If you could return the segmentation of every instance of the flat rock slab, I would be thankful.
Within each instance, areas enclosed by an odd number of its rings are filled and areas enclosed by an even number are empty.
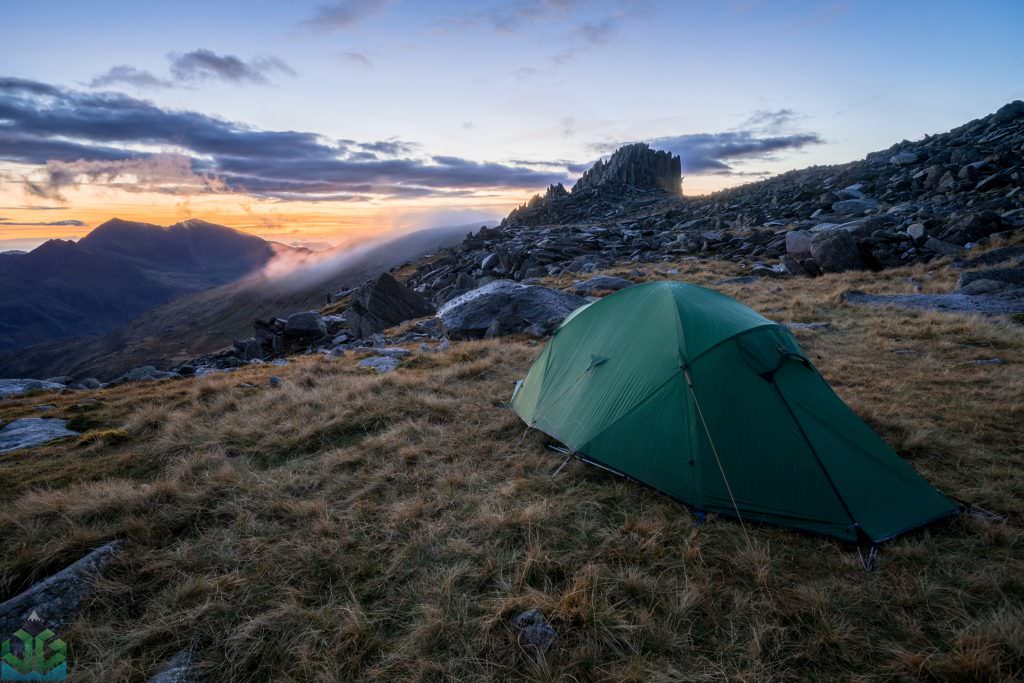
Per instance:
[[[856,291],[847,292],[843,296],[844,301],[855,304],[879,306],[895,306],[903,308],[946,312],[973,313],[988,315],[1008,315],[1024,313],[1024,288],[1019,288],[981,295],[971,295],[959,293],[943,294],[883,295],[874,295]]]
[[[94,578],[105,570],[120,548],[122,541],[116,540],[99,547],[59,572],[37,583],[24,592],[0,605],[0,634],[11,634],[19,628],[34,611],[46,626],[55,630],[70,623],[84,598],[92,592]]]
[[[0,430],[0,453],[42,445],[55,440],[72,436],[78,436],[78,432],[66,428],[67,420],[51,418],[24,418],[10,422]]]
[[[534,285],[527,285],[507,280],[497,280],[460,296],[444,304],[437,313],[448,335],[454,338],[482,338],[490,331],[496,329],[502,334],[511,334],[533,329],[541,334],[549,333],[577,308],[589,302],[585,299],[571,294]]]
[[[393,371],[399,366],[400,362],[398,358],[387,356],[371,356],[361,360],[357,364],[358,367],[370,369],[374,370],[379,373],[385,373]]]
[[[0,398],[17,396],[31,391],[52,390],[58,390],[66,388],[64,384],[48,381],[33,379],[0,379]]]

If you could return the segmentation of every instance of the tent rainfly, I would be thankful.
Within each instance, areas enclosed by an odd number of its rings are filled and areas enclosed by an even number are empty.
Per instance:
[[[513,393],[512,407],[528,425],[564,443],[582,460],[647,484],[698,510],[799,529],[848,541],[881,542],[954,513],[959,507],[924,480],[845,405],[804,354],[789,331],[725,295],[693,284],[654,282],[626,288],[575,311],[563,322]]]

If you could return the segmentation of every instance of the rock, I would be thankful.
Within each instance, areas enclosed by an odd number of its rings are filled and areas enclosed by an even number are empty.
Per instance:
[[[178,652],[153,676],[147,680],[147,683],[191,683],[194,679],[192,668],[194,653],[191,649]]]
[[[752,274],[759,277],[783,277],[786,273],[786,267],[782,264],[780,264],[769,266],[762,264],[755,264],[751,270]]]
[[[851,199],[841,200],[833,203],[831,208],[835,212],[841,214],[858,215],[877,210],[880,207],[878,201],[870,198],[865,198],[861,199]]]
[[[926,249],[939,254],[952,257],[957,256],[962,250],[956,245],[936,238],[929,237],[922,246]]]
[[[290,337],[294,337],[305,338],[313,340],[321,339],[327,335],[327,326],[320,314],[315,311],[305,311],[290,315],[286,320],[284,328],[284,334]]]
[[[814,235],[807,231],[803,230],[793,230],[785,234],[785,241],[786,253],[798,259],[805,258],[810,255],[810,246]]]
[[[1006,288],[1006,284],[998,281],[986,279],[977,279],[959,287],[958,289],[960,293],[970,295],[990,294]]]
[[[37,583],[22,593],[0,605],[0,633],[5,637],[17,630],[34,611],[47,627],[56,630],[70,623],[82,602],[92,591],[94,578],[105,570],[121,547],[122,541],[116,540],[97,548],[63,570]]]
[[[998,366],[1007,364],[1005,360],[1001,358],[989,358],[987,359],[978,359],[966,362],[966,365],[982,366],[987,365],[994,365]]]
[[[668,152],[652,150],[646,143],[635,143],[621,147],[615,151],[607,161],[599,160],[581,176],[572,189],[574,194],[593,189],[615,188],[635,188],[645,190],[659,190],[672,194],[681,194],[681,162],[679,157]]]
[[[918,160],[918,155],[916,152],[906,151],[902,151],[889,158],[889,163],[899,166],[903,166],[915,164]]]
[[[811,255],[824,272],[841,272],[849,270],[860,270],[864,268],[864,263],[856,243],[851,234],[844,230],[835,230],[816,234],[810,246]]]
[[[128,382],[143,381],[156,381],[171,378],[177,375],[171,372],[161,371],[152,366],[142,366],[131,370],[109,383],[114,386]]]
[[[850,303],[863,305],[886,306],[894,306],[911,309],[961,313],[976,313],[986,315],[1010,315],[1024,313],[1024,289],[1005,289],[995,293],[983,295],[969,295],[961,293],[942,294],[874,295],[853,291],[844,294],[843,299]]]
[[[573,293],[580,296],[590,296],[600,291],[617,291],[633,285],[632,281],[623,278],[605,275],[598,275],[582,282],[576,283],[568,289]]]
[[[273,375],[269,377],[269,386],[272,388],[279,388],[282,384],[282,380],[279,376]]]
[[[909,237],[917,242],[925,238],[926,232],[925,226],[921,223],[915,223],[910,225],[906,228],[906,232]]]
[[[1002,230],[1001,215],[991,211],[985,211],[978,213],[973,213],[962,217],[952,222],[940,236],[940,239],[960,245],[970,242],[976,242],[994,233]]]
[[[352,333],[359,338],[364,338],[393,326],[412,319],[426,316],[434,313],[434,307],[420,295],[396,281],[390,274],[385,273],[356,290],[352,295],[352,305],[345,313]]]
[[[443,305],[437,313],[448,335],[460,338],[481,338],[496,320],[503,334],[510,334],[524,331],[534,324],[549,333],[570,313],[578,307],[586,304],[587,300],[574,295],[534,285],[526,285],[507,280],[497,280],[456,298]]]
[[[998,248],[986,253],[973,258],[958,262],[955,265],[966,268],[997,265],[1008,261],[1015,260],[1019,261],[1018,265],[1024,266],[1024,245],[1015,245],[1011,246]]]
[[[246,360],[258,359],[263,357],[264,351],[262,341],[254,337],[242,340],[234,340],[233,345],[237,352],[239,358]]]
[[[358,361],[357,366],[363,368],[372,369],[381,374],[390,372],[396,369],[400,364],[400,359],[389,356],[379,356],[371,356]]]
[[[1024,267],[1019,268],[1001,269],[993,269],[963,272],[960,276],[958,286],[961,289],[975,282],[984,280],[1001,283],[1005,285],[1024,287]]]
[[[542,653],[548,650],[556,637],[556,633],[554,629],[547,621],[541,610],[533,609],[519,614],[513,619],[513,623],[520,631],[522,639]]]
[[[812,322],[808,323],[798,322],[785,322],[784,325],[792,330],[798,330],[796,329],[818,331],[830,329],[832,323],[828,322]]]
[[[66,428],[68,421],[54,418],[22,418],[11,421],[0,430],[0,453],[38,446],[60,439],[72,436],[76,436],[80,433]]]
[[[73,380],[73,378],[69,376],[58,376],[56,377],[51,377],[46,379],[45,382],[55,384],[59,384],[66,385],[70,384]]]
[[[102,384],[99,380],[95,378],[90,377],[82,380],[77,385],[83,389],[90,390],[94,390],[102,388]],[[182,373],[183,375],[188,373]]]
[[[11,397],[34,391],[46,391],[61,390],[66,388],[64,384],[57,383],[33,379],[0,379],[0,398]]]

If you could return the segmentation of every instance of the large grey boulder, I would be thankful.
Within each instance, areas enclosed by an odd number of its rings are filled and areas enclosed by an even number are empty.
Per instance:
[[[577,308],[588,303],[586,299],[570,294],[535,285],[526,285],[508,280],[496,280],[445,303],[437,312],[448,335],[454,338],[480,338],[485,336],[489,330],[500,330],[501,335],[529,331],[533,333],[547,334],[560,324],[562,320]]]
[[[285,335],[292,337],[301,337],[315,339],[319,339],[327,335],[327,328],[326,324],[320,315],[314,311],[305,311],[292,314],[286,320],[284,328]]]
[[[12,421],[0,429],[0,453],[38,446],[55,440],[77,435],[80,433],[66,428],[67,420],[48,418],[23,418]]]
[[[864,268],[864,263],[856,242],[852,235],[845,230],[835,230],[816,234],[811,242],[810,249],[811,255],[824,272],[841,272],[849,270],[860,270]]]
[[[114,558],[122,543],[118,539],[99,547],[59,572],[37,583],[22,593],[0,605],[0,634],[8,635],[17,630],[34,611],[46,626],[55,630],[70,623],[84,598],[92,592],[94,578],[104,571]]]
[[[810,246],[814,235],[807,231],[803,230],[793,230],[786,233],[785,239],[786,253],[796,258],[805,258],[810,255]]]
[[[360,287],[352,295],[352,304],[345,314],[350,329],[357,338],[365,338],[408,320],[430,315],[435,311],[432,304],[415,292],[396,281],[390,274],[385,273]]]
[[[55,382],[33,379],[0,379],[0,398],[16,396],[33,391],[56,390],[60,390],[65,388],[64,384]]]

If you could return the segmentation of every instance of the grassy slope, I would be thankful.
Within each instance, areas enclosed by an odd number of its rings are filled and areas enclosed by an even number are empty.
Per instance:
[[[516,339],[456,344],[449,353],[417,355],[394,373],[380,377],[359,371],[351,355],[338,360],[302,358],[285,367],[248,368],[229,375],[74,394],[32,396],[0,404],[0,420],[31,414],[43,402],[87,432],[80,440],[2,456],[0,598],[11,595],[105,541],[118,536],[129,542],[85,611],[67,633],[75,681],[142,681],[162,659],[194,643],[210,681],[457,680],[1017,680],[1024,675],[1024,333],[1019,325],[971,317],[855,307],[840,302],[847,287],[882,293],[946,290],[956,277],[952,269],[915,267],[881,273],[765,281],[721,288],[775,320],[832,321],[831,330],[798,333],[801,343],[839,394],[923,474],[943,490],[1008,516],[1006,523],[967,516],[886,544],[874,574],[862,571],[853,548],[769,526],[751,528],[752,549],[735,522],[713,518],[698,528],[683,505],[593,468],[573,464],[554,479],[546,474],[558,461],[538,432],[523,436],[523,424],[502,405],[540,347]],[[559,636],[545,658],[520,645],[509,618],[532,606],[548,614]],[[678,278],[703,283],[735,273],[729,264],[683,262],[646,267],[648,274],[678,266]],[[964,364],[992,356],[1007,360],[1002,367]],[[267,386],[271,373],[285,379],[278,390]]]

